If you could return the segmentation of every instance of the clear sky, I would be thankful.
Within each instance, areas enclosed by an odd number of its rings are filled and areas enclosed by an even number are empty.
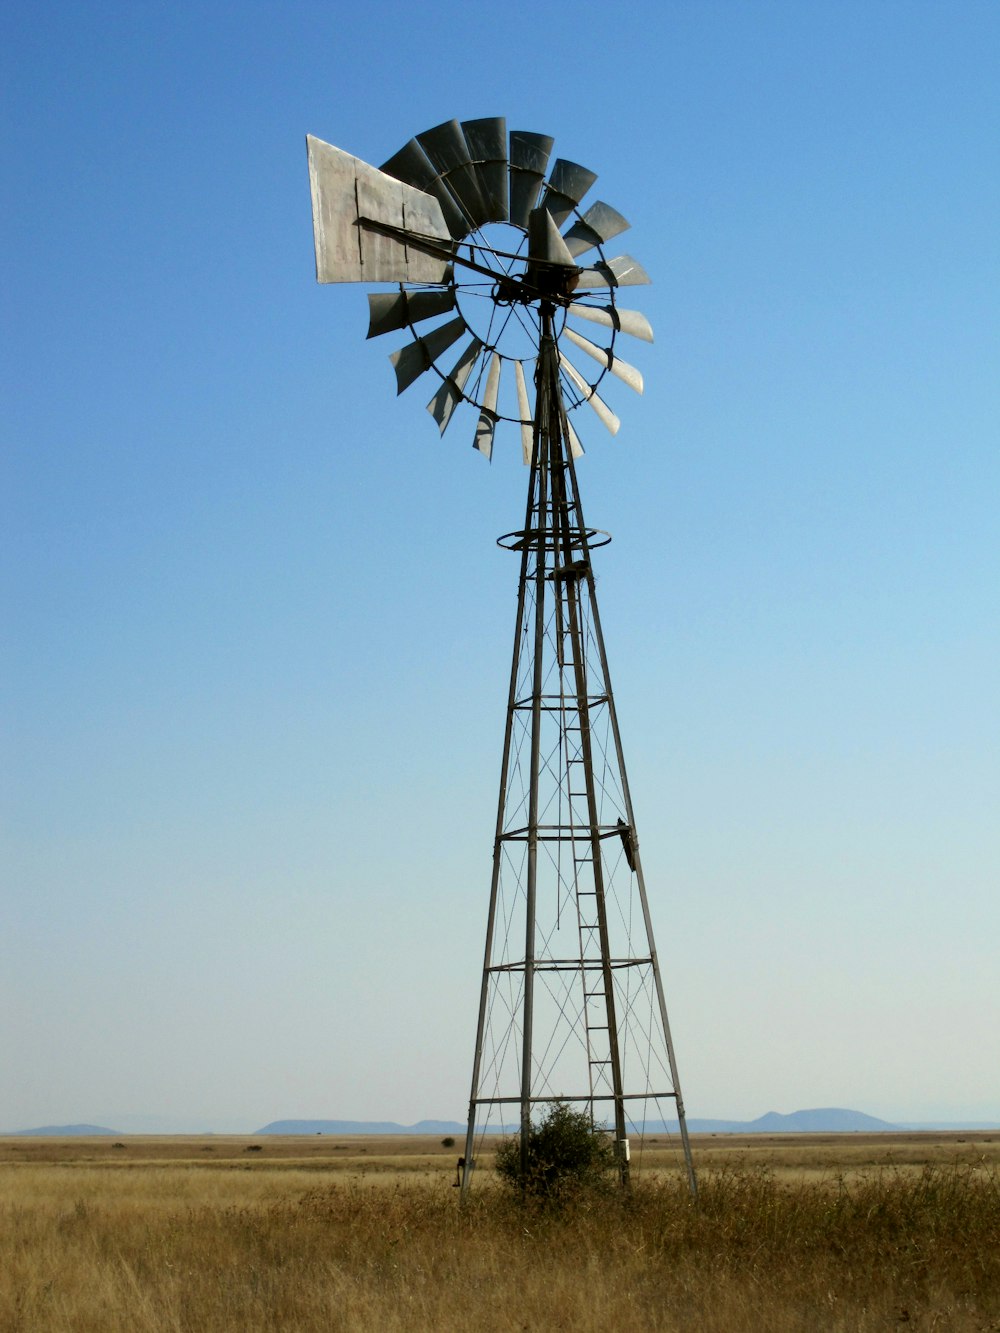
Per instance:
[[[645,397],[608,390],[624,424],[616,440],[584,421],[581,477],[588,519],[616,536],[598,558],[601,606],[688,1113],[723,1118],[840,1104],[895,1120],[1000,1118],[1000,7],[992,0],[670,0],[621,6],[257,3],[10,3],[4,8],[3,399],[3,842],[0,899],[0,1129],[91,1119],[121,1128],[252,1129],[275,1117],[462,1119],[468,1097],[518,564],[493,541],[520,521],[526,479],[515,436],[499,432],[492,466],[472,450],[469,416],[439,440],[421,383],[397,399],[384,340],[368,343],[365,289],[315,285],[304,137],[311,132],[375,164],[439,121],[501,114],[600,174],[594,192],[631,218],[628,244],[655,282],[634,294],[657,338],[628,350],[647,378]]]

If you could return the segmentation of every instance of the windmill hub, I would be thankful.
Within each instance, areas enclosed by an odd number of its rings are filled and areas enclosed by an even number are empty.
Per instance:
[[[526,237],[523,230],[507,222],[491,222],[480,227],[457,247],[456,255],[459,260],[469,260],[490,271],[489,276],[471,271],[462,276],[460,262],[456,269],[455,308],[465,322],[469,333],[477,339],[483,348],[482,362],[489,353],[497,352],[507,364],[507,376],[500,372],[500,396],[512,362],[519,361],[525,366],[533,365],[538,353],[537,315],[530,307],[537,302],[537,294],[525,284],[527,266]],[[465,387],[467,396],[472,392],[476,376],[474,370]]]

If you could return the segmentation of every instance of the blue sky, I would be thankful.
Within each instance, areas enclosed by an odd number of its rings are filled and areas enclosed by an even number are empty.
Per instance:
[[[462,1118],[468,1096],[517,568],[493,541],[519,521],[526,481],[516,438],[499,434],[492,467],[471,450],[471,417],[439,439],[419,384],[398,399],[383,345],[368,342],[364,288],[315,285],[304,139],[309,131],[375,164],[439,121],[500,114],[600,173],[594,192],[630,217],[628,246],[654,278],[635,298],[656,329],[656,344],[628,350],[647,378],[642,400],[618,385],[619,437],[582,425],[587,519],[616,537],[599,559],[601,605],[685,1097],[691,1115],[737,1116],[839,1103],[897,1120],[1000,1118],[998,942],[1000,938],[999,445],[1000,8],[906,0],[537,7],[186,3],[86,6],[43,2],[7,6],[2,34],[5,134],[3,397],[3,888],[0,900],[0,1128],[85,1119],[132,1127],[251,1129],[275,1117]]]

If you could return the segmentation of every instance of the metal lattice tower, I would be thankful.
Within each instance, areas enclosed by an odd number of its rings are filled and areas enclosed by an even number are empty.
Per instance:
[[[462,1185],[467,1191],[486,1134],[500,1130],[516,1113],[524,1153],[534,1111],[554,1099],[585,1106],[593,1122],[613,1127],[621,1181],[629,1182],[631,1138],[643,1139],[646,1121],[663,1121],[675,1109],[691,1188],[695,1180],[651,921],[595,589],[590,552],[610,539],[584,522],[552,328],[553,310],[543,304],[530,484],[524,527],[500,542],[520,554],[520,577],[483,974]]]
[[[642,374],[617,354],[620,335],[652,342],[648,320],[616,302],[619,289],[650,281],[631,255],[606,258],[604,246],[630,224],[603,201],[578,207],[597,176],[575,163],[558,158],[549,170],[551,137],[508,129],[502,117],[443,124],[413,138],[379,170],[312,136],[307,139],[318,281],[391,283],[395,289],[370,296],[369,337],[405,330],[413,339],[391,355],[399,393],[429,371],[438,384],[427,406],[443,434],[463,401],[479,409],[473,447],[491,459],[498,422],[516,422],[530,476],[524,526],[500,542],[520,555],[520,580],[469,1116],[461,1185],[465,1196],[486,1135],[513,1124],[520,1128],[523,1155],[533,1118],[555,1100],[576,1104],[614,1133],[621,1183],[629,1183],[631,1142],[675,1113],[690,1187],[696,1186],[595,591],[591,552],[611,538],[585,525],[575,465],[583,450],[569,416],[585,403],[614,435],[620,422],[596,390],[608,374],[642,393]],[[570,345],[598,366],[589,379],[566,357]],[[459,341],[462,349],[450,370],[440,360]],[[575,261],[593,250],[589,266]]]

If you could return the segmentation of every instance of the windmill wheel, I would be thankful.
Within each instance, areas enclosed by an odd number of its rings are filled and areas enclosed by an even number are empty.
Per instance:
[[[479,411],[472,445],[490,459],[498,421],[519,425],[524,462],[531,462],[533,412],[531,397],[540,345],[543,309],[553,313],[564,400],[568,413],[587,403],[613,435],[621,423],[596,390],[609,372],[641,394],[642,374],[616,354],[620,333],[652,342],[651,326],[640,312],[618,308],[617,288],[650,282],[646,272],[628,254],[607,259],[603,246],[630,226],[616,210],[598,200],[581,212],[583,199],[596,179],[595,173],[562,158],[549,167],[553,139],[539,134],[507,130],[502,116],[462,122],[452,120],[414,137],[379,170],[316,138],[308,137],[318,281],[394,283],[394,290],[370,294],[369,338],[406,330],[412,339],[390,355],[400,393],[430,370],[439,382],[427,406],[443,434],[463,401]],[[570,345],[595,362],[598,369],[585,375],[566,356]],[[570,424],[572,452],[583,452]],[[589,266],[577,266],[578,256],[590,257]]]

